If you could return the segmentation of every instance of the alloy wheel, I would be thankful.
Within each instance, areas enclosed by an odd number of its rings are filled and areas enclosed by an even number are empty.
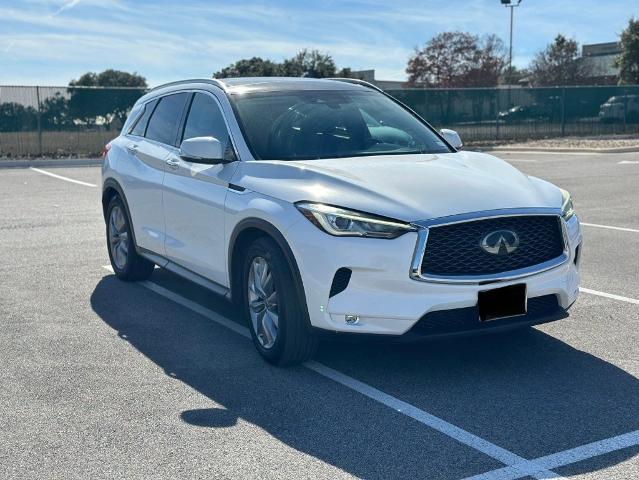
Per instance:
[[[117,205],[112,208],[109,220],[109,245],[113,261],[115,265],[119,270],[123,270],[126,266],[128,254],[128,229],[126,220],[122,208]]]
[[[278,295],[270,266],[265,258],[259,256],[254,258],[250,266],[248,278],[248,304],[253,329],[261,346],[266,349],[272,348],[276,341],[279,327]]]

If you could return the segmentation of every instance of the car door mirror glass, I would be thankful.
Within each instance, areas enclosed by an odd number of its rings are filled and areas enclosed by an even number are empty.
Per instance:
[[[445,140],[452,146],[456,149],[460,149],[463,145],[462,141],[459,135],[456,131],[448,129],[441,129],[440,133],[441,133]]]
[[[196,137],[187,139],[182,142],[180,146],[180,157],[186,161],[194,163],[215,164],[224,162],[222,145],[220,141],[214,137],[210,136],[204,137]]]

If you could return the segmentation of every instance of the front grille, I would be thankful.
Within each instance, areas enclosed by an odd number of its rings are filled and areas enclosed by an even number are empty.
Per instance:
[[[564,250],[564,240],[559,216],[541,215],[531,215],[490,218],[433,227],[429,229],[428,238],[421,266],[421,274],[447,277],[478,276],[508,272],[534,266],[560,257]],[[519,238],[519,245],[512,253],[492,254],[485,251],[482,247],[482,240],[491,233],[500,230],[508,230],[516,233]]]
[[[556,295],[547,295],[528,299],[527,308],[527,313],[524,315],[485,322],[480,321],[477,306],[431,312],[424,315],[411,329],[411,333],[420,335],[439,335],[481,330],[525,323],[542,323],[559,319],[568,316],[560,306]]]

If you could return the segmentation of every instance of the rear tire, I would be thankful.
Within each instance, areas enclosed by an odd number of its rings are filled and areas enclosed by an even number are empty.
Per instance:
[[[242,267],[242,301],[244,313],[255,347],[265,360],[273,364],[283,366],[299,364],[311,358],[317,349],[318,342],[311,330],[306,309],[297,298],[295,280],[283,253],[275,241],[267,237],[260,237],[247,248]]]
[[[106,221],[106,227],[107,247],[109,254],[111,265],[116,276],[120,279],[126,281],[135,281],[147,279],[152,274],[155,264],[142,257],[137,253],[133,236],[131,224],[125,205],[121,198],[116,194],[110,201],[107,208]]]

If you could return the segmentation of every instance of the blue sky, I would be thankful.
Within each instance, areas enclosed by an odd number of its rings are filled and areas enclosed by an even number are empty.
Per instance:
[[[292,56],[300,47],[316,48],[331,54],[339,67],[348,66],[354,69],[375,69],[377,78],[403,80],[406,63],[414,48],[442,30],[462,30],[481,35],[494,32],[508,42],[508,10],[497,0],[390,0],[314,1],[272,0],[205,1],[201,0],[0,0],[0,84],[63,85],[87,71],[99,71],[109,68],[136,71],[146,76],[150,85],[191,77],[208,77],[216,70],[238,59],[255,55],[277,60]],[[582,43],[595,43],[615,40],[631,16],[639,17],[639,1],[617,0],[523,0],[515,15],[514,64],[523,66],[560,31]]]

